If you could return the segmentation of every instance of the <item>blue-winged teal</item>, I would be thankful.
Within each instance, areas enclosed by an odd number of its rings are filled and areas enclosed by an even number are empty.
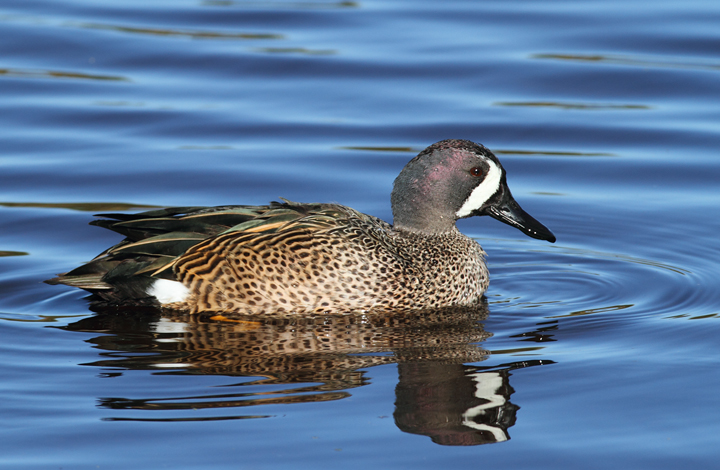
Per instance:
[[[481,245],[457,231],[455,222],[464,217],[487,215],[515,227],[531,237],[554,242],[554,234],[519,207],[507,186],[505,171],[495,155],[483,146],[464,140],[445,140],[432,145],[413,158],[396,178],[391,197],[394,225],[338,204],[272,203],[268,206],[177,207],[134,214],[105,214],[91,223],[117,232],[127,237],[86,264],[47,282],[83,288],[110,305],[152,305],[193,312],[282,313],[364,312],[475,305],[488,287],[488,274]]]

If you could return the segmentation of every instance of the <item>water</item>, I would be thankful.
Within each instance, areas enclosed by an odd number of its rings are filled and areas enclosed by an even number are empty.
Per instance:
[[[6,468],[424,468],[482,466],[505,468],[711,468],[717,457],[720,408],[717,344],[720,310],[717,276],[719,217],[720,145],[720,5],[712,1],[439,2],[49,1],[5,1],[0,6],[0,411],[0,465]],[[40,282],[89,259],[119,239],[111,233],[88,225],[93,213],[173,205],[261,204],[282,196],[296,201],[336,201],[390,221],[389,194],[394,176],[416,152],[443,138],[466,138],[486,144],[502,158],[513,194],[524,208],[558,235],[555,246],[527,238],[508,226],[487,218],[460,221],[461,230],[478,239],[488,253],[492,280],[485,305],[444,318],[287,320],[258,325],[137,311],[123,315],[91,312],[82,292]]]

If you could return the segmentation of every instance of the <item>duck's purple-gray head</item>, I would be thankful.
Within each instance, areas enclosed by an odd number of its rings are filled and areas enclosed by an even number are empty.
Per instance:
[[[430,146],[421,152],[406,165],[395,181],[391,199],[394,219],[394,226],[399,229],[425,233],[440,233],[453,230],[457,220],[465,217],[488,215],[507,224],[517,228],[530,237],[555,242],[556,238],[551,231],[524,211],[514,199],[507,185],[505,171],[496,156],[484,146],[465,140],[444,140]]]

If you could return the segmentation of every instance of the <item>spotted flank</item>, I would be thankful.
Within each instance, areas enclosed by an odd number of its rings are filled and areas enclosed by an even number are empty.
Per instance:
[[[518,207],[507,188],[504,170],[495,156],[484,147],[468,141],[450,140],[433,144],[408,163],[395,181],[392,197],[394,225],[338,204],[304,204],[285,201],[261,206],[177,207],[131,214],[103,214],[93,224],[121,233],[126,238],[88,263],[46,282],[80,287],[92,293],[95,304],[107,306],[147,305],[188,312],[228,312],[250,314],[284,314],[380,312],[476,305],[481,300],[489,279],[481,246],[456,230],[456,219],[477,215],[488,215],[516,227],[532,237],[554,242],[555,238],[550,231]]]

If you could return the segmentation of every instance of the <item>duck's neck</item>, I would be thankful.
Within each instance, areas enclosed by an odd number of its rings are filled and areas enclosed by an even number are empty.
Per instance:
[[[394,228],[405,231],[421,234],[430,235],[450,233],[457,231],[454,214],[445,210],[426,204],[422,204],[418,203],[418,199],[402,196],[397,196],[393,193],[392,203],[393,219],[393,224]]]
[[[454,224],[450,229],[438,231],[436,230],[429,230],[427,227],[419,229],[400,224],[393,224],[393,228],[396,232],[404,235],[405,236],[415,236],[424,238],[439,237],[453,237],[461,233]]]
[[[395,180],[391,197],[391,201],[395,227],[403,230],[425,234],[436,234],[452,232],[455,228],[456,214],[454,195],[457,188],[452,187],[453,178],[447,165],[440,165],[436,162],[429,162],[419,159],[420,155],[408,163]]]

